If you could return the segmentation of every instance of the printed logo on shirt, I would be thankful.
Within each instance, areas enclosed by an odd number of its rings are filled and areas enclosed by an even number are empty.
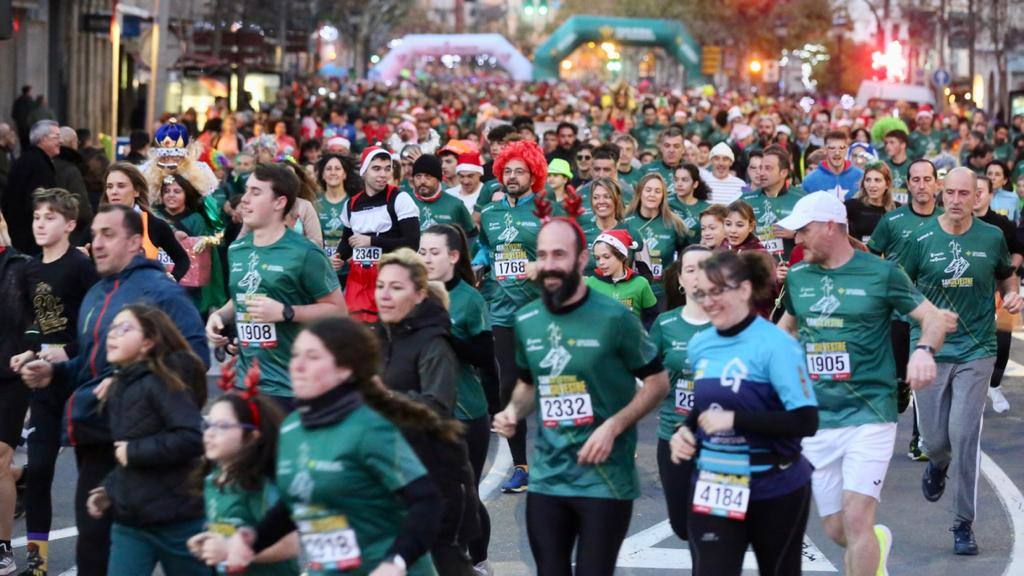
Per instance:
[[[304,441],[299,444],[296,466],[297,471],[288,489],[289,495],[304,503],[310,503],[315,484],[309,472],[309,448],[307,443]]]
[[[423,206],[420,208],[421,226],[421,230],[425,230],[437,224],[437,222],[434,218],[433,212],[429,206]]]
[[[257,294],[261,284],[262,278],[258,271],[259,261],[259,255],[254,251],[249,254],[248,268],[246,273],[239,282],[239,286],[245,290],[244,294],[249,295]]]
[[[748,370],[744,363],[738,358],[732,358],[726,365],[720,378],[720,382],[721,386],[731,388],[734,394],[738,394],[743,381],[749,374]]]
[[[545,368],[549,369],[549,376],[560,376],[572,357],[570,353],[562,344],[562,333],[560,327],[556,324],[548,324],[548,336],[550,348],[548,352],[539,364],[540,368]]]
[[[840,301],[832,292],[834,287],[834,283],[831,277],[826,276],[821,279],[821,288],[824,295],[814,304],[810,307],[809,311],[813,313],[818,313],[820,319],[828,318],[837,310],[840,305]]]
[[[515,225],[514,219],[511,213],[507,213],[504,220],[505,228],[498,238],[499,241],[503,243],[510,243],[518,237],[519,232]]]
[[[966,287],[973,286],[973,277],[962,278],[963,274],[969,269],[970,263],[963,256],[961,248],[958,242],[954,240],[949,242],[950,251],[953,258],[945,268],[944,273],[953,275],[951,278],[942,279],[942,287]]]

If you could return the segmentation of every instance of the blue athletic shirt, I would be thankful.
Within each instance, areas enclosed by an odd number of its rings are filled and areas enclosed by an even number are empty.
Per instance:
[[[695,369],[695,410],[700,413],[713,407],[739,412],[776,411],[790,411],[809,406],[817,406],[812,386],[807,376],[804,352],[796,340],[780,328],[758,316],[752,323],[736,335],[724,336],[714,329],[701,331],[690,340],[689,355]],[[718,447],[726,453],[748,448],[752,457],[751,500],[763,500],[786,494],[806,484],[810,479],[812,468],[809,462],[801,456],[801,437],[742,436],[732,431],[709,436],[699,429],[697,435],[702,447]],[[785,468],[768,465],[755,465],[759,456],[775,455],[785,462]]]

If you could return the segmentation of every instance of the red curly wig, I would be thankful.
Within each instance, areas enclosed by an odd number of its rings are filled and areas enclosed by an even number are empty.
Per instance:
[[[493,172],[496,178],[501,181],[505,166],[511,160],[518,159],[525,163],[533,178],[531,189],[534,194],[543,190],[546,183],[547,173],[547,161],[541,148],[536,143],[529,141],[515,141],[506,145],[494,161]]]

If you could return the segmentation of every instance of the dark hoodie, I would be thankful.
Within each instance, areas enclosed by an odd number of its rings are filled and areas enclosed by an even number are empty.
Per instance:
[[[78,200],[79,210],[76,227],[71,236],[72,245],[80,246],[90,242],[90,227],[93,216],[89,193],[83,176],[85,168],[84,160],[77,150],[62,146],[59,155],[53,159],[56,175],[56,185],[72,193]]]
[[[381,375],[388,389],[402,392],[431,408],[446,418],[452,417],[456,399],[456,389],[459,364],[450,342],[451,320],[445,308],[439,303],[429,297],[414,308],[403,320],[394,325],[379,323],[373,326],[381,342],[382,366]]]

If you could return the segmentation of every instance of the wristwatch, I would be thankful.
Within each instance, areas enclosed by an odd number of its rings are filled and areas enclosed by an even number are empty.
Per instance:
[[[932,346],[925,344],[918,344],[915,348],[915,350],[923,350],[934,356],[936,351]]]
[[[292,306],[287,303],[283,303],[282,315],[284,322],[292,322],[295,316],[295,312]]]

